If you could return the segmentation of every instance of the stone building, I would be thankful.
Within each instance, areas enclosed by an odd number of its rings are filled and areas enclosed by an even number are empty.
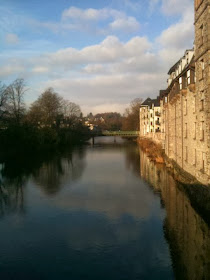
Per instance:
[[[157,99],[152,99],[148,98],[141,104],[140,109],[140,137],[146,137],[151,138],[157,141],[158,143],[161,139],[161,122],[160,103],[160,99],[158,96]]]
[[[168,86],[167,90],[162,92],[161,99],[162,126],[161,129],[165,131],[165,135],[163,144],[166,155],[186,171],[191,174],[204,184],[210,184],[210,95],[210,74],[209,70],[210,56],[210,0],[204,0],[202,1],[195,1],[195,50],[187,50],[184,55],[169,71]]]
[[[199,181],[204,184],[210,184],[210,66],[210,0],[195,0],[195,36],[194,49],[186,50],[185,54],[176,64],[172,66],[168,73],[168,86],[166,90],[160,90],[161,138],[163,147],[168,158],[177,163],[183,169],[195,177]],[[140,116],[141,119],[141,111]],[[141,123],[142,126],[142,118]]]

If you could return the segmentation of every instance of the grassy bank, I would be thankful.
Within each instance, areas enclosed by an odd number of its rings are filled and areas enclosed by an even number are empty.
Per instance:
[[[159,163],[164,163],[164,151],[162,149],[161,145],[153,142],[152,140],[143,138],[139,138],[138,141],[139,144],[141,148],[148,156],[152,161]]]

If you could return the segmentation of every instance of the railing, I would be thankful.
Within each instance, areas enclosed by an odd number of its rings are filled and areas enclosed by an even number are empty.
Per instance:
[[[140,133],[139,131],[102,131],[102,135],[107,136],[127,136],[138,137]]]
[[[154,123],[157,125],[160,125],[160,122],[158,120]]]
[[[161,116],[161,113],[159,112],[155,112],[155,116]]]

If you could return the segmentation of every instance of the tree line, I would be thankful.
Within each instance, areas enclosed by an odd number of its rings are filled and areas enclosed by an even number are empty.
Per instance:
[[[17,79],[8,86],[6,86],[0,83],[0,117],[1,125],[5,125],[7,126],[11,124],[19,125],[25,123],[29,123],[34,126],[42,127],[46,126],[51,127],[55,126],[57,127],[62,126],[66,126],[71,127],[77,123],[82,114],[81,111],[80,106],[74,103],[64,99],[51,88],[46,89],[38,98],[35,102],[33,102],[27,111],[24,101],[24,96],[27,90],[25,83],[23,79]]]
[[[117,130],[132,131],[137,131],[140,129],[139,112],[140,106],[142,102],[142,98],[137,98],[133,100],[132,100],[129,105],[125,110],[124,114],[122,116],[121,114],[116,112],[98,113],[94,115],[90,112],[87,116],[87,120],[98,127],[102,130],[119,131]]]
[[[17,79],[8,86],[0,83],[0,152],[7,150],[7,152],[12,153],[19,151],[33,150],[34,151],[54,148],[60,144],[69,143],[80,140],[86,128],[83,126],[81,121],[82,113],[79,105],[64,99],[51,88],[46,89],[38,98],[35,102],[32,103],[29,109],[27,109],[24,100],[25,94],[27,90],[25,83],[23,79]]]

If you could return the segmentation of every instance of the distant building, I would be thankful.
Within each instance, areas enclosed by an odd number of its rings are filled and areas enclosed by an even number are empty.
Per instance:
[[[148,98],[141,104],[140,109],[140,137],[146,137],[156,139],[158,142],[161,138],[161,122],[160,103],[160,99],[158,96],[157,99],[152,99]]]

